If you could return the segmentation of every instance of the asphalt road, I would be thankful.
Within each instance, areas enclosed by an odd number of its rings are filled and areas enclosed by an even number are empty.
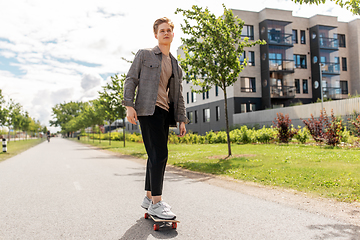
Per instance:
[[[259,239],[360,239],[359,227],[285,205],[264,200],[173,173],[167,173],[164,186],[164,198],[172,207],[180,222],[177,230],[165,229],[155,232],[152,227],[153,221],[142,218],[145,212],[140,206],[144,195],[143,189],[145,168],[143,164],[133,161],[119,158],[113,155],[62,138],[52,138],[50,143],[44,142],[12,158],[0,163],[0,239],[141,239],[248,239],[252,240]]]

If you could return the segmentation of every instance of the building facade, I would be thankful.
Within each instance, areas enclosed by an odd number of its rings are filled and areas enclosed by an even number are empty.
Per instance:
[[[238,81],[232,86],[227,89],[229,122],[230,126],[236,124],[232,115],[260,110],[284,107],[294,105],[300,102],[304,104],[315,102],[321,98],[321,88],[324,98],[339,99],[347,98],[348,94],[355,95],[360,94],[360,46],[359,42],[360,36],[360,18],[349,22],[338,22],[337,17],[320,15],[316,15],[310,18],[294,17],[291,11],[266,8],[259,12],[254,12],[238,10],[233,10],[233,13],[245,22],[242,34],[243,38],[248,36],[250,40],[259,39],[265,40],[268,44],[244,49],[243,55],[239,57],[242,62],[246,57],[248,65],[240,74]],[[183,91],[186,104],[188,117],[191,121],[187,128],[195,132],[202,134],[211,130],[217,131],[225,129],[225,116],[223,92],[220,88],[214,87],[206,93],[198,94],[191,92],[191,82],[183,81]],[[183,52],[180,48],[177,54],[184,58]]]

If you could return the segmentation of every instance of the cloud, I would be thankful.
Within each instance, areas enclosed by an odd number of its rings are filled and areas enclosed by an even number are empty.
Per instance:
[[[98,74],[94,74],[84,73],[81,80],[81,87],[86,91],[90,90],[91,89],[100,85],[103,80],[101,76]]]

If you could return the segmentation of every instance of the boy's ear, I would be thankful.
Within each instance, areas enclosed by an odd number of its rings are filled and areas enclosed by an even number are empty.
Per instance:
[[[154,34],[155,38],[158,39],[157,34]]]

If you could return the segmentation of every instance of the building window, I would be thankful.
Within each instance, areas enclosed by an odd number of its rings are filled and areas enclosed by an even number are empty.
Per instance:
[[[340,72],[340,62],[339,57],[335,57],[335,64],[334,68],[335,72]]]
[[[198,112],[196,109],[194,112],[194,120],[195,124],[198,123]]]
[[[308,94],[308,80],[306,79],[301,80],[303,81],[303,94]]]
[[[218,96],[218,86],[216,84],[215,89],[215,96]]]
[[[209,90],[207,91],[202,93],[203,97],[203,101],[206,97],[206,99],[209,99]],[[204,88],[203,89],[204,91]]]
[[[306,44],[306,41],[305,30],[301,30],[300,32],[300,36],[301,44]]]
[[[187,104],[189,104],[189,92],[187,92]]]
[[[248,65],[251,66],[255,66],[255,58],[254,51],[249,51],[249,56]]]
[[[241,113],[246,113],[246,104],[241,104]]]
[[[292,38],[293,44],[298,44],[298,39],[297,30],[293,29],[292,32]]]
[[[241,77],[241,92],[256,92],[255,78]]]
[[[252,25],[244,25],[242,30],[241,37],[247,37],[251,40],[254,40],[254,29]]]
[[[208,107],[207,109],[203,109],[203,122],[210,122],[210,110]]]
[[[297,94],[300,94],[300,80],[299,79],[295,79],[295,83],[296,91]]]
[[[347,71],[347,59],[343,57],[342,60],[342,71]]]
[[[307,68],[306,59],[306,55],[299,55],[295,54],[293,55],[294,57],[294,62],[295,68],[300,68],[305,69]]]
[[[192,124],[193,123],[193,119],[194,115],[193,117],[193,112],[191,111],[186,114],[189,116],[187,116],[189,120],[189,124]]]
[[[245,57],[246,59],[246,51],[243,51],[243,52],[239,58],[241,64],[245,63],[244,62]]]
[[[340,81],[340,86],[342,94],[348,94],[348,82],[346,81]]]
[[[219,121],[220,119],[220,110],[219,106],[216,106],[215,111],[216,109],[216,121]]]
[[[345,36],[344,34],[337,34],[338,41],[339,47],[341,47],[345,48],[346,47]]]
[[[256,111],[256,104],[250,103],[250,112],[252,112]]]
[[[191,102],[196,102],[196,93],[195,92],[191,92]]]

